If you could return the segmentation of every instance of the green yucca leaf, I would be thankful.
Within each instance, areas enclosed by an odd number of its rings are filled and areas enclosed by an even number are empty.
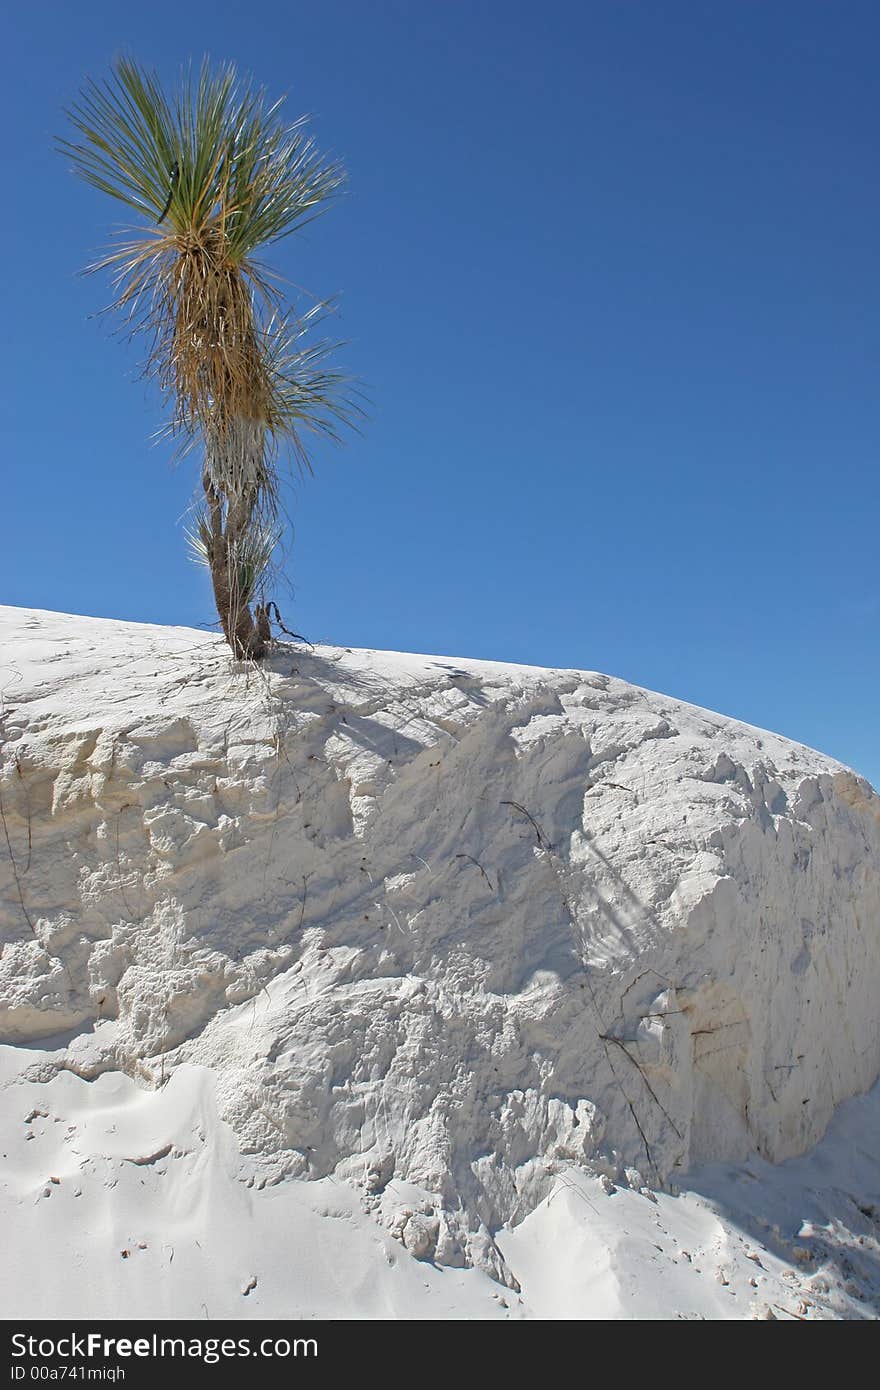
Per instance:
[[[282,538],[282,531],[280,527],[260,525],[255,527],[237,541],[235,549],[235,560],[242,571],[256,576],[257,581],[271,565],[272,557]],[[194,527],[185,531],[190,551],[190,558],[197,564],[210,567],[212,536],[208,514],[203,510],[197,516]]]
[[[174,166],[179,170],[168,213],[169,227],[179,234],[201,228],[211,220],[223,223],[229,255],[238,262],[259,247],[289,234],[318,214],[345,182],[344,168],[336,161],[325,161],[304,129],[304,117],[286,125],[281,118],[282,101],[269,105],[265,93],[240,82],[231,66],[213,72],[206,60],[196,78],[191,70],[182,74],[173,102],[166,98],[156,77],[125,57],[116,62],[111,80],[100,83],[90,79],[67,113],[79,139],[59,139],[58,146],[71,160],[74,170],[94,187],[157,219],[167,201]]]
[[[342,344],[330,340],[306,341],[310,333],[328,317],[333,308],[332,300],[317,303],[305,314],[298,316],[290,312],[274,316],[267,325],[261,346],[267,363],[270,392],[267,420],[270,431],[276,441],[289,441],[301,470],[312,471],[302,435],[304,431],[338,441],[342,426],[356,429],[365,412],[357,386],[344,374],[328,370],[325,364]]]

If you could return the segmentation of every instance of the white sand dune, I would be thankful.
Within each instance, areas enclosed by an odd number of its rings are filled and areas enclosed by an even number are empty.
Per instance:
[[[868,1091],[880,1072],[880,797],[848,768],[792,742],[605,676],[428,656],[280,646],[260,671],[236,668],[219,639],[192,631],[0,609],[3,837],[0,843],[3,1226],[14,1253],[1,1274],[4,1316],[459,1318],[875,1317],[880,1296],[880,1095]]]

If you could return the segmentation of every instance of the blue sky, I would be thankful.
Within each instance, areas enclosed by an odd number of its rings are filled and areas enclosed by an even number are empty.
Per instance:
[[[521,3],[517,0],[280,0],[62,4],[34,2],[6,14],[3,89],[6,179],[2,434],[5,469],[0,602],[129,619],[194,625],[214,620],[206,578],[188,561],[180,521],[196,481],[194,467],[170,468],[167,448],[151,441],[162,411],[137,372],[138,355],[95,316],[108,287],[78,273],[125,213],[72,176],[51,145],[84,75],[103,76],[121,51],[173,79],[181,63],[209,52],[250,72],[274,94],[288,92],[291,116],[310,111],[318,143],[347,162],[350,190],[333,210],[271,255],[282,273],[319,296],[340,292],[344,364],[367,383],[372,418],[344,449],[318,448],[315,477],[292,491],[295,538],[288,565],[295,596],[281,596],[285,623],[316,641],[598,669],[783,732],[843,758],[880,784],[876,689],[880,680],[880,579],[877,574],[880,191],[876,86],[880,9],[873,1],[693,0]]]

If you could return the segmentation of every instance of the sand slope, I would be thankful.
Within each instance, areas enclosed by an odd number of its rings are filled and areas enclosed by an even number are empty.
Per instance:
[[[56,1292],[66,1309],[129,1315],[165,1299],[219,1316],[748,1316],[769,1307],[742,1242],[766,1240],[759,1257],[813,1290],[810,1315],[855,1315],[874,1294],[873,1160],[815,1208],[834,1226],[833,1257],[798,1241],[782,1190],[804,1192],[808,1168],[769,1166],[813,1148],[841,1102],[869,1088],[880,1071],[880,798],[850,770],[798,744],[599,674],[410,655],[281,646],[261,671],[236,669],[219,639],[198,632],[0,609],[2,752],[0,1039],[6,1043],[7,1206],[35,1277],[14,1284],[19,1303],[47,1287],[38,1233],[88,1276]],[[744,1210],[786,1211],[781,1228],[746,1231]],[[847,1142],[833,1149],[835,1168],[857,1162]],[[852,1102],[866,1131],[875,1112],[868,1099]],[[767,1197],[742,1203],[740,1183]]]

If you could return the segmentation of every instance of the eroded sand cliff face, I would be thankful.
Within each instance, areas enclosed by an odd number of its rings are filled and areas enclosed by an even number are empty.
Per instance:
[[[450,1264],[477,1263],[505,1277],[491,1233],[529,1213],[568,1166],[637,1170],[650,1185],[667,1183],[694,1162],[758,1152],[775,1161],[806,1150],[820,1138],[838,1102],[869,1087],[880,1072],[880,798],[850,770],[795,743],[599,674],[342,649],[281,646],[258,672],[234,667],[220,640],[197,632],[2,609],[2,772],[0,1042],[64,1041],[41,1067],[92,1076],[116,1069],[158,1086],[184,1061],[214,1070],[221,1113],[236,1131],[253,1180],[336,1175],[349,1181],[412,1253]]]

